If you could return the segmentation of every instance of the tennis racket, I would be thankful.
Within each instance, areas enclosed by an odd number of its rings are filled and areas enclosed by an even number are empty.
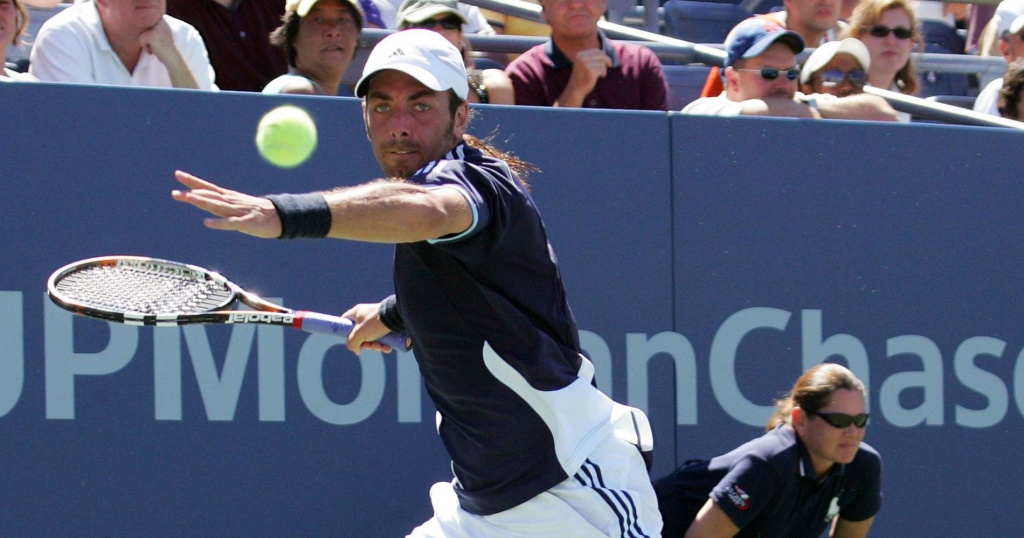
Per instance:
[[[50,276],[47,286],[49,296],[55,304],[76,314],[108,321],[139,326],[176,326],[194,324],[264,324],[286,326],[314,333],[328,334],[346,338],[354,324],[350,319],[307,311],[295,311],[269,302],[241,288],[219,274],[197,266],[153,258],[130,256],[105,256],[78,261],[60,268]],[[390,333],[378,341],[394,349],[407,349],[405,334]],[[239,301],[254,310],[233,310]]]

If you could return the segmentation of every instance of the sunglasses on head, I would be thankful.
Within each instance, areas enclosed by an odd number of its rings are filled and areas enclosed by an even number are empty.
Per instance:
[[[818,75],[819,79],[823,87],[831,88],[841,85],[844,81],[848,81],[852,86],[859,87],[865,86],[868,80],[868,76],[866,72],[862,70],[857,70],[849,72],[845,72],[838,70],[821,71]]]
[[[763,67],[759,69],[753,69],[733,68],[739,71],[758,72],[762,78],[766,80],[775,80],[782,74],[787,79],[791,81],[796,80],[799,76],[800,70],[796,68],[786,69],[787,70],[771,67]]]
[[[891,33],[898,39],[903,40],[910,39],[914,34],[912,29],[901,27],[890,28],[883,25],[874,25],[869,28],[868,33],[872,36],[880,38],[885,38]]]
[[[816,412],[815,414],[832,426],[839,429],[844,429],[848,427],[852,424],[860,428],[864,428],[869,420],[869,413],[863,413],[856,415],[850,415],[842,413],[830,413]]]
[[[410,25],[411,28],[424,29],[432,30],[437,26],[447,30],[453,30],[461,28],[462,22],[454,17],[449,17],[438,20],[430,19]]]

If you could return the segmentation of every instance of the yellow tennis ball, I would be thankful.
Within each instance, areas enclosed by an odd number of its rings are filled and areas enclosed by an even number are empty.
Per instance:
[[[310,157],[317,145],[317,129],[313,120],[304,109],[291,105],[282,105],[266,113],[259,122],[256,134],[255,143],[261,155],[269,162],[279,167],[290,168],[300,165]]]

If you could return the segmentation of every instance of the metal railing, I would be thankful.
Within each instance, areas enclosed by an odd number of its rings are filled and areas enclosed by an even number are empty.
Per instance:
[[[625,25],[601,21],[598,26],[612,38],[640,43],[651,48],[665,64],[700,64],[710,66],[721,65],[725,56],[720,44],[697,44]],[[954,124],[992,126],[1024,130],[1024,123],[974,112],[969,110],[893,92],[869,87],[866,91],[883,97],[897,110],[909,113],[920,118]],[[990,77],[1002,73],[1006,64],[1002,58],[980,57],[965,55],[925,53],[914,55],[919,71],[977,74],[982,77]],[[487,36],[471,34],[466,36],[474,50],[482,52],[517,54],[546,41],[547,37],[504,35]],[[535,22],[544,22],[539,5],[521,0],[460,0],[465,3],[485,9]],[[366,28],[361,32],[362,54],[392,31]],[[31,10],[36,17],[33,21],[34,30],[44,20],[59,10]],[[657,13],[644,3],[649,12],[644,18],[646,28],[651,14]],[[17,50],[23,55],[26,50]]]
[[[612,38],[641,42],[653,50],[661,59],[681,63],[698,63],[710,66],[721,66],[725,57],[724,51],[718,46],[698,44],[651,32],[601,20],[599,27]],[[954,124],[1001,127],[1024,130],[1024,123],[980,113],[974,111],[885,90],[868,87],[866,91],[884,98],[897,110],[924,119]],[[952,72],[984,75],[1003,72],[1006,62],[1001,58],[987,58],[964,55],[921,53],[914,56],[920,71]],[[516,53],[524,51],[535,44],[542,42],[547,38],[518,36],[469,36],[472,48],[479,51]],[[520,0],[460,0],[465,3],[509,15],[537,22],[544,22],[540,6]]]

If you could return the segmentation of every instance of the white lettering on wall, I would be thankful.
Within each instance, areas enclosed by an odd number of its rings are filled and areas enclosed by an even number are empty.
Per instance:
[[[333,401],[323,379],[324,360],[342,340],[330,336],[293,333],[303,343],[294,362],[287,360],[284,328],[276,326],[233,325],[224,357],[215,356],[204,326],[143,328],[153,334],[153,407],[155,420],[183,420],[183,398],[199,398],[209,421],[233,421],[247,377],[256,377],[259,421],[284,422],[289,364],[294,364],[297,389],[307,412],[326,423],[344,425],[363,422],[380,410],[388,380],[385,360],[394,360],[398,423],[419,423],[430,418],[423,405],[422,380],[412,353],[403,351],[386,357],[377,352],[364,351],[359,358],[358,391],[348,402]],[[954,424],[969,428],[992,428],[1007,418],[1013,397],[1017,414],[1024,415],[1024,349],[1015,356],[1011,380],[983,368],[1007,358],[1007,341],[979,335],[962,340],[952,352],[949,377],[939,345],[924,335],[899,335],[887,339],[884,359],[899,370],[878,381],[876,417],[895,427],[944,426],[947,394],[970,395],[967,401],[951,401]],[[714,401],[739,423],[760,426],[772,412],[773,405],[752,402],[740,389],[737,360],[744,338],[759,330],[784,336],[793,312],[769,307],[752,307],[731,314],[715,331],[705,362],[686,336],[673,332],[625,334],[625,361],[616,361],[606,340],[596,332],[580,331],[581,346],[594,363],[599,387],[612,395],[613,375],[625,375],[626,394],[616,398],[646,410],[650,402],[650,363],[658,356],[669,358],[675,373],[671,380],[676,425],[698,425],[698,376],[701,367],[707,368]],[[133,360],[147,360],[138,356],[140,327],[106,323],[100,351],[75,351],[76,329],[94,331],[97,323],[74,316],[44,299],[43,324],[25,321],[22,292],[0,292],[0,417],[10,413],[33,387],[26,385],[26,364],[37,351],[26,349],[26,327],[41,327],[45,419],[71,420],[76,418],[76,385],[88,384],[96,376],[114,376]],[[849,333],[824,334],[824,312],[809,308],[800,312],[801,359],[805,367],[827,360],[844,360],[866,383],[870,383],[870,358],[863,342]],[[183,363],[190,361],[196,380],[183,379]]]
[[[24,322],[22,293],[14,291],[0,291],[0,417],[4,416],[14,408],[21,396],[24,384],[25,355],[24,342]]]

